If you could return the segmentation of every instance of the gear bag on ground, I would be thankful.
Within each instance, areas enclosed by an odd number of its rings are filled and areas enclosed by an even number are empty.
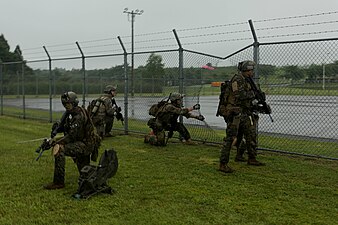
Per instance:
[[[107,185],[107,180],[115,175],[117,171],[118,167],[118,160],[116,151],[114,149],[105,150],[101,157],[98,166],[88,165],[82,168],[81,173],[79,180],[79,185],[77,193],[73,195],[74,198],[81,199],[86,199],[96,194],[101,193],[107,193],[112,194],[113,191],[112,188]]]

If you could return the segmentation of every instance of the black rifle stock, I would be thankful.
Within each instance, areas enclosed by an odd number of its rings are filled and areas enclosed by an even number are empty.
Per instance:
[[[255,97],[258,101],[258,105],[261,105],[261,109],[262,108],[264,113],[269,115],[272,123],[273,121],[273,119],[271,115],[271,110],[270,106],[266,103],[266,98],[264,93],[259,89],[258,89],[256,85],[251,77],[248,77],[247,79],[249,82],[255,94]]]

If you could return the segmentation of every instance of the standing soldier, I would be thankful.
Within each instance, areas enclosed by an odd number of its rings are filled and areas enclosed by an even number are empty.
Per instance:
[[[113,107],[112,100],[115,95],[116,88],[115,87],[111,85],[107,85],[104,90],[104,94],[102,95],[97,99],[92,101],[90,105],[88,106],[88,110],[99,135],[103,138],[104,136],[108,136],[113,124],[115,113],[117,109],[116,107]],[[107,133],[105,132],[108,131]]]
[[[183,96],[179,93],[171,93],[169,99],[171,103],[167,102],[159,107],[156,113],[152,114],[156,117],[148,120],[148,126],[153,130],[151,131],[155,134],[152,136],[156,139],[154,140],[150,137],[145,136],[145,142],[149,142],[151,144],[158,145],[162,145],[162,146],[166,145],[165,136],[165,131],[169,131],[168,137],[171,137],[174,131],[180,132],[181,141],[187,143],[191,143],[191,137],[189,132],[185,126],[177,121],[179,116],[184,116],[187,118],[194,118],[203,121],[204,117],[201,115],[194,115],[190,113],[193,110],[199,110],[201,105],[197,104],[192,107],[182,108],[182,100]]]
[[[77,166],[79,173],[83,167],[90,164],[91,155],[93,160],[96,161],[96,158],[93,159],[93,153],[97,158],[97,153],[101,139],[96,132],[95,128],[86,110],[78,105],[79,102],[77,96],[74,92],[69,91],[64,93],[61,97],[62,103],[66,110],[64,119],[59,123],[55,123],[53,126],[53,132],[52,136],[54,136],[58,133],[64,132],[64,136],[54,141],[51,145],[53,148],[53,154],[55,158],[54,175],[53,182],[46,185],[44,188],[49,190],[62,188],[66,185],[64,183],[65,175],[65,156],[69,156],[72,157]]]
[[[230,89],[227,104],[223,109],[223,114],[227,122],[226,137],[223,146],[221,150],[219,171],[226,173],[230,173],[234,171],[228,166],[231,147],[237,145],[238,134],[242,132],[246,142],[246,149],[248,153],[248,159],[247,164],[250,165],[261,166],[265,164],[256,160],[257,151],[256,150],[257,145],[256,140],[257,133],[256,126],[258,119],[258,115],[254,112],[255,107],[253,103],[256,98],[253,88],[248,80],[249,78],[253,77],[253,73],[255,62],[251,61],[244,61],[239,63],[238,67],[239,73],[233,76],[230,82]]]

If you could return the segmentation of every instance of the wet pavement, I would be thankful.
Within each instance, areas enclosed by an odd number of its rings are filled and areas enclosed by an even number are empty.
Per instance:
[[[286,96],[280,95],[278,96],[267,96],[267,101],[270,105],[272,109],[272,115],[274,122],[272,123],[268,115],[260,114],[259,127],[259,132],[275,133],[285,135],[291,135],[338,140],[338,111],[337,109],[338,97],[334,96]],[[206,119],[207,124],[217,129],[224,129],[225,125],[223,118],[215,116],[218,103],[218,96],[202,96],[193,98],[186,97],[184,104],[187,106],[191,106],[199,102],[201,105],[201,113]],[[128,111],[129,117],[145,120],[149,118],[148,110],[151,105],[161,100],[163,97],[137,97],[133,98],[129,98]],[[22,107],[24,103],[26,108],[33,108],[49,110],[50,106],[49,98],[25,98],[25,102],[20,98],[15,99],[3,98],[3,105]],[[65,111],[58,98],[52,98],[52,111]],[[119,96],[116,100],[118,105],[125,109],[124,98]],[[88,105],[91,99],[86,99],[86,105]],[[186,123],[190,123],[192,120],[185,120]],[[83,99],[79,99],[81,105]]]

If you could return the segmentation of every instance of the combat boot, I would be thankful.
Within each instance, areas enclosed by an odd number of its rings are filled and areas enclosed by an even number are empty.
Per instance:
[[[145,135],[144,138],[144,143],[149,143],[149,140],[150,136],[149,135]]]
[[[185,140],[183,138],[182,143],[183,143],[187,145],[195,145],[195,141],[194,143],[191,139]]]
[[[236,155],[235,160],[235,162],[246,162],[247,160],[241,155]]]
[[[224,173],[232,173],[233,171],[234,170],[230,168],[227,164],[221,163],[220,162],[219,171],[220,171]]]
[[[50,183],[44,186],[44,189],[50,190],[61,189],[65,187],[64,183],[60,183],[60,184],[52,182],[53,183]]]
[[[265,166],[265,163],[260,162],[258,161],[254,158],[252,159],[248,159],[247,163],[248,165],[259,166]]]
[[[103,136],[106,137],[112,137],[114,136],[110,133],[107,133]]]

